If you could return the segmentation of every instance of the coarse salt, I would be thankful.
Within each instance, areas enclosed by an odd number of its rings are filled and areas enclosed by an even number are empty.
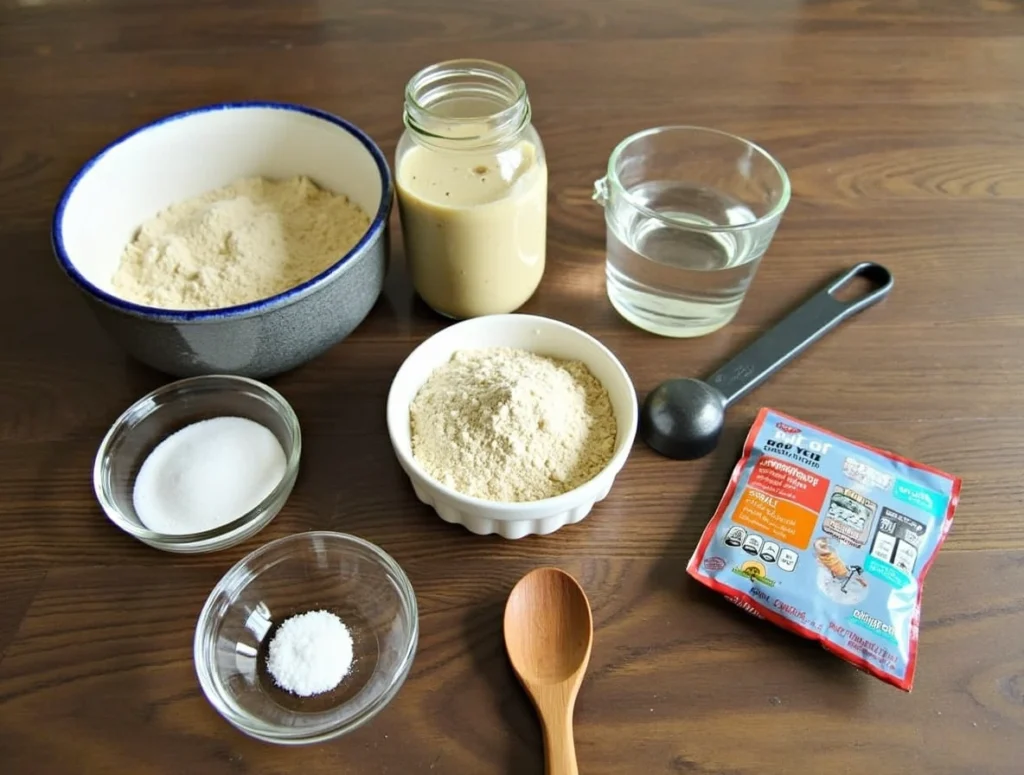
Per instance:
[[[336,615],[324,610],[315,610],[292,616],[283,622],[269,645],[267,663],[270,674],[279,687],[294,694],[305,697],[323,693],[335,689],[349,673],[353,663],[353,638],[348,628]]]

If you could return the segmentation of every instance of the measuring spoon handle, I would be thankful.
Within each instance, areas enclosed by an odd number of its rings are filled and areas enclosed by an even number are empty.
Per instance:
[[[727,406],[753,390],[840,323],[879,301],[889,293],[894,283],[891,273],[882,265],[870,261],[856,265],[815,294],[749,346],[716,371],[707,381],[724,395]],[[840,301],[834,294],[846,284],[857,276],[867,279],[875,286],[874,290],[851,302]]]

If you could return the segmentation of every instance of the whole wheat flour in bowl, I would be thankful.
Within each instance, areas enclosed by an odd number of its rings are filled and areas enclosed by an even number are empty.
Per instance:
[[[615,450],[617,434],[616,420],[607,391],[582,362],[551,358],[520,349],[496,347],[455,352],[451,359],[433,372],[412,401],[410,415],[412,454],[428,474],[447,486],[466,495],[498,502],[527,502],[553,497],[576,488],[593,478],[607,465]]]
[[[175,204],[143,223],[123,254],[113,280],[114,291],[128,301],[168,309],[199,310],[235,306],[274,296],[302,283],[330,266],[355,245],[370,225],[370,216],[345,196],[321,188],[305,176],[297,176],[279,181],[254,176]]]

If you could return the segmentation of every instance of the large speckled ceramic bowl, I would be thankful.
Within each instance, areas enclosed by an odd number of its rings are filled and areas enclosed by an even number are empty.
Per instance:
[[[105,331],[131,355],[154,368],[178,377],[220,373],[262,378],[286,371],[319,355],[351,333],[361,323],[379,298],[387,269],[389,253],[388,218],[393,199],[393,179],[382,152],[364,132],[341,118],[304,106],[263,102],[219,104],[175,114],[147,125],[115,141],[87,163],[70,182],[57,206],[52,229],[53,246],[60,266],[84,295]],[[258,175],[279,179],[304,174],[326,188],[345,194],[371,216],[371,225],[353,249],[315,277],[276,296],[238,306],[202,311],[180,311],[143,306],[117,297],[111,283],[124,248],[142,222],[168,206],[245,177]]]

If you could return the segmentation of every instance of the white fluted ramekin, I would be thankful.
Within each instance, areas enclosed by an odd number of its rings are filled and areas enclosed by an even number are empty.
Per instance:
[[[402,364],[392,382],[387,401],[387,426],[394,451],[419,500],[432,507],[444,521],[461,525],[477,535],[497,534],[510,540],[534,534],[548,534],[585,518],[596,504],[608,495],[631,450],[636,435],[638,415],[637,398],[631,379],[618,359],[601,343],[586,333],[565,323],[544,317],[520,314],[507,314],[478,317],[453,324],[421,343]],[[434,369],[447,362],[456,350],[486,347],[508,347],[525,349],[542,355],[583,361],[608,392],[617,421],[617,439],[612,458],[599,474],[579,487],[556,497],[521,503],[496,502],[465,495],[443,484],[428,474],[412,455],[410,432],[409,408],[416,394]]]

